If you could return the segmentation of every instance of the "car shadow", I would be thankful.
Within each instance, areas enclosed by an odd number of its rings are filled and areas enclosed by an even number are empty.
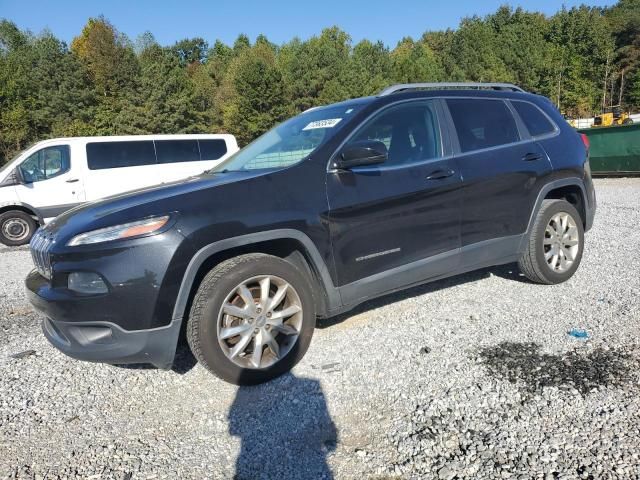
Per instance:
[[[327,455],[337,447],[338,432],[330,416],[323,391],[318,380],[298,377],[290,372],[266,384],[239,387],[228,414],[230,435],[240,438],[240,452],[236,460],[234,479],[332,479],[333,475],[327,463]]]
[[[366,302],[345,313],[326,319],[317,319],[316,328],[323,329],[343,322],[351,317],[410,298],[435,292],[444,289],[473,282],[495,275],[504,279],[530,283],[519,271],[517,264],[513,263],[482,269],[413,287],[386,295]],[[181,375],[188,373],[197,363],[188,345],[183,331],[180,336],[177,347],[174,362],[171,368],[172,371]],[[117,365],[118,367],[130,369],[154,369],[153,365],[143,364],[132,364],[130,365]]]
[[[379,308],[410,298],[436,292],[440,290],[477,281],[493,275],[506,279],[530,283],[519,271],[517,264],[514,263],[486,268],[427,283],[392,293],[367,301],[344,313],[327,319],[318,319],[316,327],[322,329],[327,328],[342,322],[354,316]]]

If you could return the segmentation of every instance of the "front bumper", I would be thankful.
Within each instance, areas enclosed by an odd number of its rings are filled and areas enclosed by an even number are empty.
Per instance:
[[[50,287],[47,281],[35,270],[28,275],[26,282],[28,299],[35,308],[46,316],[43,322],[43,330],[46,337],[51,344],[70,357],[82,360],[115,364],[142,363],[149,363],[159,368],[167,369],[172,366],[181,326],[181,319],[175,319],[167,325],[162,327],[138,330],[126,330],[112,322],[101,320],[75,321],[65,321],[68,317],[70,304],[83,301],[72,295]]]

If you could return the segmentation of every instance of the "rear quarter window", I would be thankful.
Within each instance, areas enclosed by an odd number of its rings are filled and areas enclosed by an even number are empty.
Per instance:
[[[516,101],[512,101],[511,103],[525,125],[531,136],[538,136],[554,132],[555,131],[555,127],[543,112],[536,106],[528,102]]]
[[[462,152],[465,152],[498,146],[519,141],[520,137],[515,120],[510,110],[504,101],[500,100],[478,99],[466,98],[462,99],[447,99],[446,101],[452,117]]]
[[[96,170],[140,166],[156,164],[156,159],[153,141],[126,141],[124,142],[94,142],[88,143],[86,147],[88,166],[90,170]]]
[[[212,139],[208,140],[199,140],[200,154],[201,160],[215,160],[219,159],[227,153],[227,146],[225,140],[221,139]]]

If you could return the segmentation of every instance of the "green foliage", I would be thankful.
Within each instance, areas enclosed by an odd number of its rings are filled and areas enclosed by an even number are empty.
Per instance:
[[[426,32],[418,39],[404,38],[391,50],[381,42],[363,40],[353,46],[349,34],[334,26],[307,40],[295,39],[277,46],[260,34],[253,43],[241,33],[231,47],[218,40],[211,45],[199,37],[182,39],[169,47],[160,46],[149,31],[141,35],[134,44],[103,17],[89,19],[69,48],[48,31],[35,35],[6,20],[0,20],[0,164],[34,141],[56,136],[164,133],[231,132],[244,145],[283,119],[313,106],[376,93],[392,83],[430,81],[508,81],[549,97],[568,115],[588,116],[599,112],[603,105],[621,103],[630,110],[640,109],[640,0],[621,0],[607,8],[578,7],[562,9],[552,16],[504,6],[489,16],[464,18],[456,30]]]

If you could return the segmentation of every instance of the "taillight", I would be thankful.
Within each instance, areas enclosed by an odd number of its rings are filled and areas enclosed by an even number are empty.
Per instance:
[[[586,134],[582,133],[580,133],[580,136],[584,145],[587,150],[590,148],[590,143],[588,138]]]

